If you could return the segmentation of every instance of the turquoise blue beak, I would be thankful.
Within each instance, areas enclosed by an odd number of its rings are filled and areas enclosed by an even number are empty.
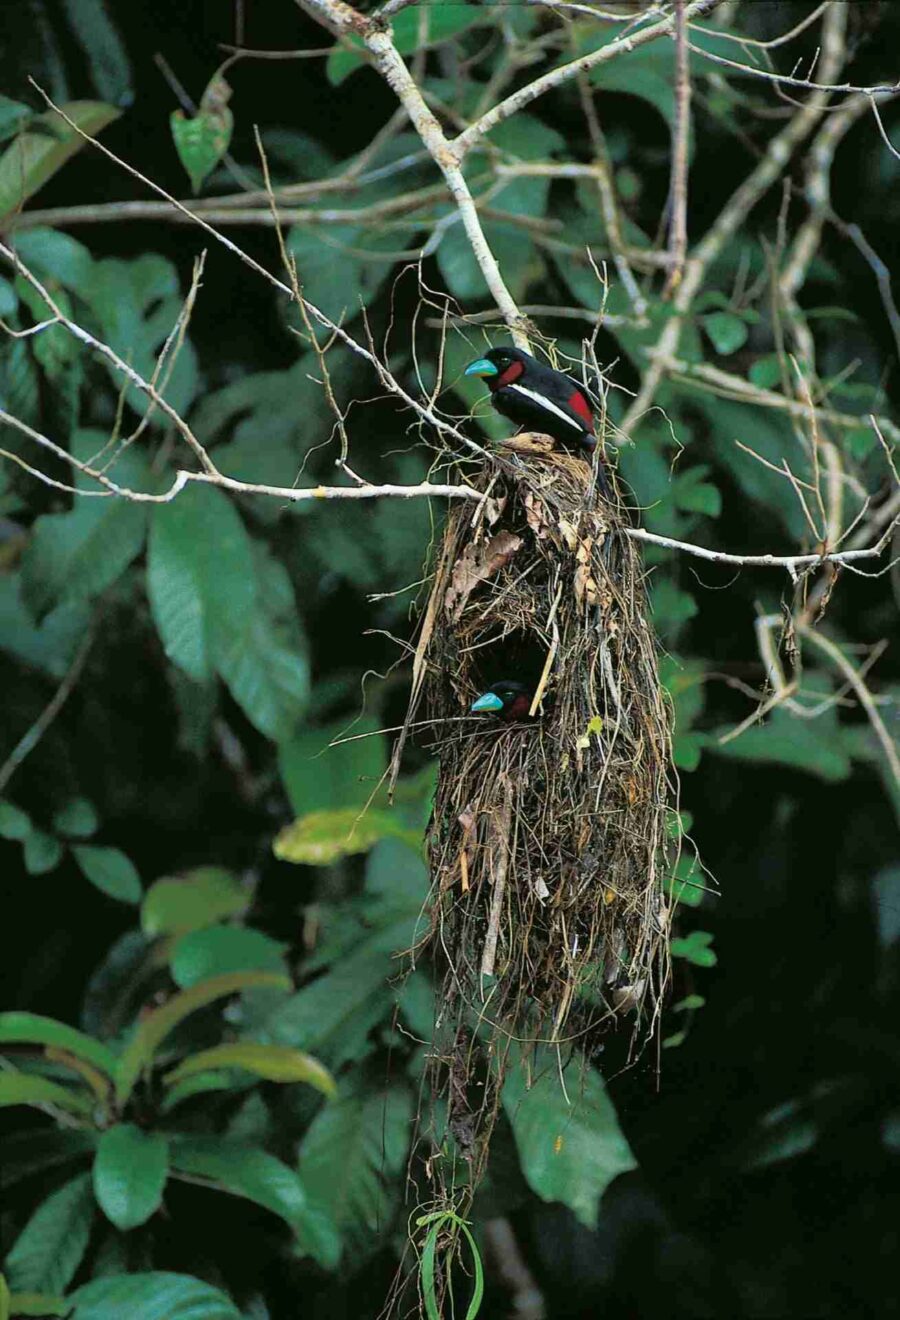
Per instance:
[[[468,376],[491,377],[495,376],[499,374],[498,369],[495,364],[490,361],[486,358],[482,358],[475,361],[468,365],[464,374]]]
[[[493,693],[488,692],[482,695],[471,705],[470,711],[474,713],[495,713],[503,710],[503,702],[500,697]]]

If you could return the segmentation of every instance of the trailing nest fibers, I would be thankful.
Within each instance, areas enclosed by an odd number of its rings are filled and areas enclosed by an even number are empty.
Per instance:
[[[657,645],[648,617],[643,568],[637,544],[622,532],[628,517],[617,496],[601,494],[594,468],[582,458],[551,450],[546,437],[527,435],[509,441],[477,485],[487,497],[480,505],[459,501],[445,529],[415,662],[410,719],[423,696],[439,759],[439,779],[429,840],[431,948],[444,982],[441,1009],[444,1027],[458,1032],[464,1022],[491,1023],[509,1037],[566,1041],[566,1020],[577,1003],[578,1031],[628,1015],[636,1039],[652,1029],[668,973],[668,922],[664,883],[669,873],[670,721],[657,672]],[[473,700],[494,681],[526,676],[534,717],[511,724],[467,713]]]

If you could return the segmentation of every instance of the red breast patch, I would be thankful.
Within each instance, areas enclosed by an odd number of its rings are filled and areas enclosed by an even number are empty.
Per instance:
[[[525,364],[519,361],[513,361],[499,376],[495,378],[495,388],[508,386],[518,379],[523,373],[525,369]]]
[[[575,389],[566,401],[569,408],[584,422],[588,429],[592,430],[594,422],[592,411],[585,397],[580,390]]]

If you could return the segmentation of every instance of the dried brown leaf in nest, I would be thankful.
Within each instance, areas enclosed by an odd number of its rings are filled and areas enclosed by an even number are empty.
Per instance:
[[[500,457],[489,484],[503,511],[493,525],[466,505],[450,512],[427,611],[430,633],[417,653],[425,677],[421,686],[440,767],[429,841],[432,949],[443,984],[440,1019],[453,1040],[462,1028],[478,1032],[495,1060],[510,1037],[563,1041],[572,1005],[587,1006],[595,1021],[616,1022],[628,1012],[636,1041],[652,1031],[669,968],[665,888],[669,873],[670,720],[658,678],[657,644],[649,622],[641,558],[636,542],[620,533],[628,514],[598,492],[595,470],[582,457],[547,450],[530,437],[519,437]],[[466,714],[473,699],[499,678],[526,680],[535,693],[536,718],[512,724]],[[486,1141],[498,1087],[483,1085],[478,1102]],[[462,1082],[453,1080],[458,1108]]]

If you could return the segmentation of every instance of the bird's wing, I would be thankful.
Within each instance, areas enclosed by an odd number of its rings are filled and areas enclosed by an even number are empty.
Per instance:
[[[587,423],[575,414],[570,407],[557,404],[545,396],[518,383],[513,383],[503,388],[522,398],[526,399],[546,412],[552,414],[572,428],[573,436],[584,434],[586,429],[591,429],[592,419]]]

